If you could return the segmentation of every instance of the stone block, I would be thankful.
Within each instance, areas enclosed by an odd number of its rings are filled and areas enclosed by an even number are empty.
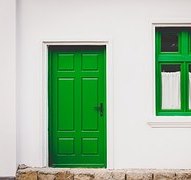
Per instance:
[[[106,170],[102,170],[104,171],[100,170],[96,172],[95,173],[95,180],[113,180],[112,177],[112,173]]]
[[[38,180],[55,180],[56,177],[54,176],[56,175],[50,174],[39,173],[38,176]]]
[[[126,175],[126,180],[152,180],[152,173],[145,172],[139,171],[141,172],[136,171],[138,172],[132,172],[134,171],[131,172],[127,172]]]
[[[112,171],[111,175],[113,180],[125,180],[126,175],[124,171],[116,171],[118,170],[114,171],[116,170]]]
[[[71,173],[67,171],[63,171],[65,172],[59,172],[54,176],[56,176],[55,180],[74,180],[74,175]]]
[[[74,176],[74,180],[93,180],[94,179],[94,175],[88,174],[75,174]]]
[[[180,171],[176,173],[176,180],[191,180],[191,170],[189,171]]]
[[[27,171],[25,172],[18,172],[16,178],[16,180],[37,180],[37,172],[33,171]]]
[[[160,172],[158,172],[154,173],[153,177],[155,177],[152,179],[157,180],[176,180],[176,176],[175,172],[170,172],[166,171],[168,172],[162,171]]]

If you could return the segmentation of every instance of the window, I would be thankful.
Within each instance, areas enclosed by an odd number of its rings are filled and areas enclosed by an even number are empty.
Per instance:
[[[187,27],[156,27],[156,40],[155,38],[156,43],[155,47],[156,47],[156,104],[156,115],[175,116],[184,116],[191,115],[191,28]]]

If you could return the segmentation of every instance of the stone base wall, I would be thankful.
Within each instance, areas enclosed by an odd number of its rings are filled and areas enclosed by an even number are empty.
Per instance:
[[[76,168],[72,169],[66,168],[33,168],[25,167],[20,169],[21,165],[18,170],[16,175],[16,179],[19,180],[191,180],[191,170],[167,170],[145,169],[132,169],[122,170],[102,169],[81,169]]]

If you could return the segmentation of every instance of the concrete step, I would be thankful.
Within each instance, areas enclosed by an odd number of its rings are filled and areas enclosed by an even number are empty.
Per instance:
[[[191,180],[191,170],[177,169],[168,170],[164,169],[114,169],[88,169],[82,168],[84,169],[78,168],[33,168],[24,166],[20,166],[17,171],[16,178],[18,180]]]

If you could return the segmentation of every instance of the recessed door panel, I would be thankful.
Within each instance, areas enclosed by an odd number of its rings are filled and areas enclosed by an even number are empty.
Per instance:
[[[98,155],[99,151],[98,153],[98,138],[83,138],[82,141],[82,154],[85,155]]]
[[[74,130],[74,118],[75,114],[74,107],[74,78],[58,78],[58,93],[57,97],[58,107],[58,113],[57,111],[58,117],[58,130],[61,131],[69,131]]]
[[[58,70],[63,71],[69,71],[74,70],[74,54],[58,54]]]
[[[58,155],[64,156],[73,155],[74,155],[74,138],[59,138],[58,141]]]
[[[95,130],[93,131],[98,130],[98,120],[99,116],[98,111],[98,90],[98,78],[82,78],[82,130],[86,131],[86,130],[90,131]]]
[[[82,54],[82,69],[85,70],[98,70],[98,55],[96,54]]]

